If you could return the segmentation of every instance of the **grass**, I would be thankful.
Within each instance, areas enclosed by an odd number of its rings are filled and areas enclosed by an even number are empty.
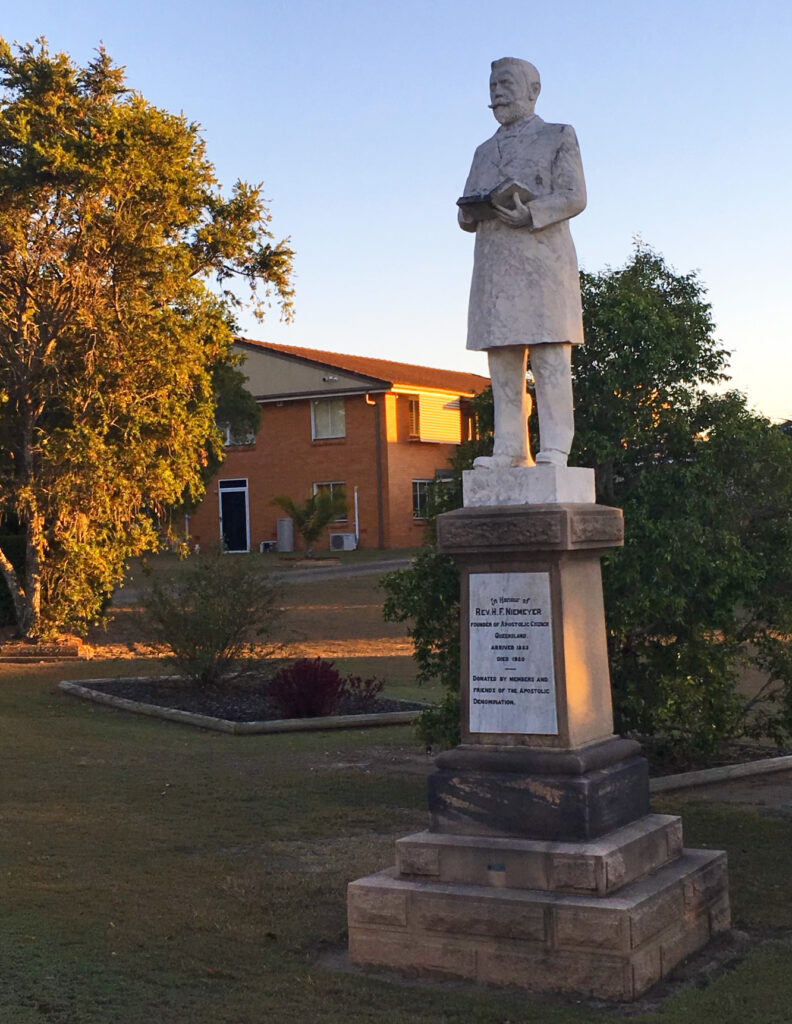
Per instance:
[[[555,999],[518,995],[467,986],[426,986],[329,971],[316,966],[316,952],[345,942],[345,883],[393,861],[393,839],[424,826],[426,802],[420,755],[407,729],[259,737],[227,737],[140,718],[70,700],[54,691],[57,665],[15,677],[2,667],[2,871],[4,879],[0,1021],[17,1024],[150,1024],[151,1020],[193,1024],[288,1024],[292,1022],[442,1024],[569,1024],[607,1020],[613,1012]],[[684,805],[688,842],[729,849],[736,921],[743,927],[787,931],[792,928],[792,897],[788,883],[792,822],[720,806]],[[780,939],[759,947],[735,970],[718,978],[708,989],[685,991],[638,1021],[759,1022],[787,1021],[792,998],[790,946]]]
[[[203,732],[75,701],[57,692],[57,680],[101,674],[138,674],[158,664],[118,658],[65,666],[0,666],[0,770],[3,780],[0,837],[0,877],[2,881],[0,1024],[383,1024],[595,1024],[620,1017],[616,1008],[456,984],[430,985],[327,970],[316,959],[321,950],[344,947],[346,883],[392,862],[394,838],[425,827],[425,762],[408,728],[240,737]],[[792,1001],[792,895],[789,878],[792,821],[725,806],[665,801],[657,809],[683,812],[688,844],[728,849],[736,925],[768,935],[737,968],[717,977],[708,988],[686,990],[629,1020],[662,1024],[777,1024],[790,1021]],[[301,585],[288,597],[294,614],[310,622],[314,642],[335,642],[328,634],[343,634],[343,614],[333,607],[332,592]],[[379,641],[372,609],[380,598],[371,589],[345,589],[349,641]],[[386,671],[393,691],[411,692],[410,660],[399,655],[339,658],[344,671],[375,665]]]

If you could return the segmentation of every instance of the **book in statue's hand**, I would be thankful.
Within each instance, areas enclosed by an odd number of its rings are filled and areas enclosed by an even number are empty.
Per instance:
[[[478,221],[492,219],[496,217],[495,205],[508,208],[514,208],[515,204],[514,200],[515,196],[524,204],[535,198],[535,194],[522,184],[513,180],[502,182],[487,193],[476,193],[459,198],[456,203],[461,209]]]

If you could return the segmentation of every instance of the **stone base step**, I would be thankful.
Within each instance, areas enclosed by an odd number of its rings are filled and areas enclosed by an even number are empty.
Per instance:
[[[582,842],[557,842],[511,838],[461,836],[426,831],[402,838],[396,841],[397,869],[402,876],[439,882],[519,889],[532,889],[603,896],[655,871],[682,853],[682,822],[678,816],[650,814],[599,839]]]
[[[636,881],[607,896],[580,895],[412,880],[399,877],[395,867],[351,883],[348,892],[350,958],[356,964],[390,968],[414,974],[438,974],[539,991],[569,991],[605,999],[632,1000],[670,972],[673,967],[730,925],[725,853],[716,851],[684,850],[681,856],[641,881]]]

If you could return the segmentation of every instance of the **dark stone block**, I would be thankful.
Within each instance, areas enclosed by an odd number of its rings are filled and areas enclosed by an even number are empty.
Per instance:
[[[594,839],[649,813],[648,765],[643,757],[633,756],[610,766],[576,775],[525,774],[491,771],[454,771],[441,768],[428,778],[432,831],[451,834],[508,836],[554,841],[574,841]]]

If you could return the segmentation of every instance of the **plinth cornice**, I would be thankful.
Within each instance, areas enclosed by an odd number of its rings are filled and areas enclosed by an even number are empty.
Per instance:
[[[581,504],[544,504],[517,506],[481,506],[459,509],[438,516],[438,549],[449,554],[522,550],[561,551],[604,549],[622,546],[624,541],[623,513],[621,509],[591,503]]]

